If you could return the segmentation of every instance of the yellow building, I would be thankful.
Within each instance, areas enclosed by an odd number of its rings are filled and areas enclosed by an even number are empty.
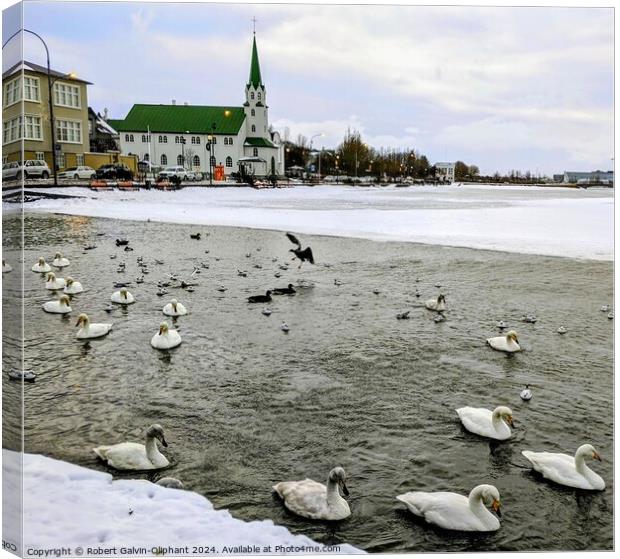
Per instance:
[[[3,162],[25,159],[44,159],[52,170],[52,148],[49,91],[47,68],[24,60],[3,73],[3,148],[2,152]],[[70,74],[65,74],[51,70],[53,110],[55,123],[57,166],[58,170],[68,167],[87,164],[84,157],[89,150],[89,142],[87,86],[91,84]],[[22,138],[24,152],[22,156]]]

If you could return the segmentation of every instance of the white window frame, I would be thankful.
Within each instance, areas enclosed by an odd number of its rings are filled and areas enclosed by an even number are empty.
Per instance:
[[[23,132],[24,134],[23,139],[33,141],[44,141],[42,121],[43,120],[41,115],[33,114],[25,114],[23,121]],[[27,132],[29,126],[36,127],[38,128],[38,138],[34,135],[28,136]],[[38,124],[34,124],[34,119],[38,119]],[[29,118],[31,121],[29,124]]]
[[[79,145],[83,143],[83,138],[82,121],[74,119],[56,119],[56,142],[60,143],[75,144]],[[65,140],[60,137],[59,133],[61,129],[60,123],[69,123],[78,124],[77,128],[80,133],[80,137],[79,141],[71,140]],[[69,136],[68,131],[69,129],[67,126],[67,139]]]
[[[233,166],[233,160],[231,156],[227,156],[225,161],[226,163],[226,167],[228,168],[232,168]]]
[[[56,165],[57,169],[61,169],[66,167],[65,162],[66,164],[65,158],[65,154],[62,152],[57,152],[56,157]]]
[[[75,109],[82,109],[81,98],[81,94],[80,87],[70,83],[57,81],[54,84],[54,105],[57,106]],[[65,102],[68,96],[66,89],[73,89],[77,90],[77,105],[64,103],[60,103],[60,88],[65,86]],[[73,94],[70,95],[73,97]]]
[[[13,105],[21,101],[22,99],[21,80],[21,76],[20,76],[4,84],[3,91],[3,107],[8,107]],[[8,97],[9,89],[12,93],[13,99],[8,103]]]
[[[45,155],[43,151],[38,151],[36,152],[35,153],[35,159],[41,161],[45,161]]]
[[[76,166],[79,167],[83,166],[85,165],[84,160],[84,154],[76,154]]]
[[[168,159],[166,154],[162,154],[160,158],[161,166],[167,166],[168,164]]]
[[[8,163],[8,155],[2,155],[2,163],[3,165],[7,163]]]
[[[21,140],[23,135],[23,120],[21,115],[16,116],[16,117],[3,121],[3,145],[9,144]]]
[[[40,81],[38,77],[30,76],[24,76],[24,91],[23,95],[24,101],[36,103],[41,103],[40,85]],[[30,86],[30,90],[35,89],[37,94],[36,98],[31,98],[26,95],[27,87],[27,81],[32,82]]]

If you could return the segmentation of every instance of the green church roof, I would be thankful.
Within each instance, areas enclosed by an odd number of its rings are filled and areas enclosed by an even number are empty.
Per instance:
[[[203,106],[191,105],[163,105],[135,104],[124,119],[111,119],[107,122],[118,132],[146,132],[148,128],[153,133],[186,133],[207,134],[213,132],[213,124],[215,124],[215,133],[237,135],[245,119],[245,113],[242,107]]]
[[[262,147],[275,148],[276,146],[270,141],[264,138],[255,137],[249,137],[245,139],[245,146]]]
[[[253,43],[251,63],[250,73],[248,85],[253,85],[256,89],[259,85],[263,86],[261,75],[255,36],[254,35]]]

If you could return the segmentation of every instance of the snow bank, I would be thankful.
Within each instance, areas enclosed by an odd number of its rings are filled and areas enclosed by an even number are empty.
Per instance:
[[[206,498],[194,492],[164,488],[145,480],[113,480],[111,475],[38,455],[24,453],[24,549],[29,557],[46,557],[35,550],[71,548],[69,555],[80,555],[80,547],[84,556],[127,555],[152,555],[164,552],[167,556],[260,553],[278,554],[297,553],[363,553],[352,546],[340,545],[339,550],[323,546],[302,535],[292,535],[286,528],[274,525],[270,520],[246,522],[233,518],[227,510],[215,510]],[[20,484],[20,454],[3,449],[3,466],[6,489]],[[4,540],[19,541],[19,516],[13,514],[13,521],[4,524]]]
[[[255,190],[247,188],[206,188],[190,187],[174,192],[145,191],[129,192],[94,192],[79,188],[61,188],[59,192],[87,197],[78,199],[40,200],[27,205],[27,210],[127,219],[288,230],[304,233],[446,245],[524,253],[602,260],[613,260],[613,192],[553,188],[483,186],[471,186],[358,188],[339,186],[299,187],[288,189]]]

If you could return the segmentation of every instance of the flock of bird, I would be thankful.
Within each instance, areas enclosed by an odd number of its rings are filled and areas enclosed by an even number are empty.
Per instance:
[[[444,529],[466,531],[492,531],[500,529],[500,492],[492,485],[483,484],[473,488],[468,496],[447,492],[412,491],[396,496],[414,514]],[[310,479],[280,482],[273,486],[287,509],[300,516],[312,519],[341,520],[352,514],[345,497],[349,494],[346,484],[346,473],[342,467],[335,467],[329,472],[326,485]],[[522,451],[522,454],[543,477],[561,485],[588,490],[604,490],[605,481],[585,464],[586,458],[602,460],[592,444],[584,444],[578,448],[574,456],[558,453]],[[145,443],[124,442],[110,446],[100,446],[93,449],[94,453],[111,467],[120,470],[159,470],[169,466],[169,461],[159,450],[157,441],[167,448],[163,428],[155,423],[147,429]],[[469,407],[461,407],[455,411],[465,429],[481,437],[502,441],[509,439],[512,435],[513,420],[511,408],[500,405],[493,410]],[[42,304],[45,312],[66,314],[72,312],[71,297],[84,291],[82,284],[70,277],[58,278],[42,256],[32,267],[33,272],[45,274],[45,288],[62,294],[58,299]],[[86,313],[80,313],[76,326],[80,327],[76,335],[79,340],[106,336],[112,328],[112,323],[91,323]],[[181,336],[164,321],[151,340],[152,347],[162,350],[174,348],[182,343]],[[521,351],[517,334],[513,329],[504,334],[486,339],[487,344],[495,350],[511,354]],[[264,295],[254,295],[247,298],[250,304],[272,302],[272,295],[292,295],[297,291],[291,283],[287,287],[268,290]],[[299,268],[305,261],[314,264],[314,256],[310,247],[303,248],[294,234],[286,233],[287,237],[297,247],[290,250],[300,261]],[[443,320],[447,307],[445,295],[440,295],[425,302],[425,307]],[[161,309],[164,316],[177,317],[188,314],[188,308],[173,298]],[[110,296],[111,303],[126,306],[135,303],[135,297],[123,286]],[[51,265],[60,270],[69,266],[70,261],[57,252]],[[184,484],[173,478],[162,478],[157,482],[168,487],[182,488]],[[532,398],[532,391],[527,385],[520,395],[526,401]],[[129,251],[128,241],[118,239],[116,244]],[[409,319],[409,310],[398,314],[397,319]],[[12,268],[3,259],[2,272],[10,272]],[[501,321],[496,324],[501,333],[508,326]],[[523,316],[524,322],[536,322],[534,316]],[[613,318],[612,310],[606,306],[600,309]],[[269,317],[271,310],[266,306],[261,312]],[[566,330],[562,325],[557,332],[564,335]],[[288,326],[283,322],[281,329],[288,332]],[[192,238],[200,240],[200,234],[193,234]],[[343,284],[338,280],[334,280],[336,287]],[[187,282],[182,282],[183,287],[191,287]],[[248,274],[239,269],[239,275]],[[421,295],[416,289],[416,298]]]

